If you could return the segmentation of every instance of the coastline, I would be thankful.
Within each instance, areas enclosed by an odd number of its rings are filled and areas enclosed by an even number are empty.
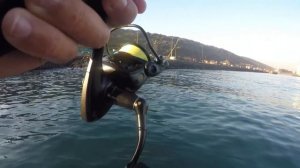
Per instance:
[[[237,67],[233,67],[221,65],[208,64],[202,63],[197,63],[182,61],[175,61],[169,60],[169,65],[170,63],[169,69],[192,69],[209,70],[220,70],[233,71],[250,72],[264,73],[268,73],[269,72],[258,70],[249,69]]]
[[[175,60],[168,60],[169,64],[168,70],[169,69],[191,69],[210,70],[220,70],[233,71],[250,72],[265,73],[269,73],[264,71],[258,70],[249,69],[237,67],[233,67],[221,65],[208,64],[202,63],[197,63],[185,61]],[[48,62],[42,66],[34,70],[44,70],[60,68],[64,68],[68,67],[75,68],[82,68],[87,67],[90,57],[91,56],[85,56],[81,57],[77,57],[73,60],[69,62],[66,64],[61,64],[61,65]]]

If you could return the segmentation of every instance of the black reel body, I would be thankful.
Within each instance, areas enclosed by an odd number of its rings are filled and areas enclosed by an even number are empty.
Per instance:
[[[145,54],[147,54],[144,49],[137,45],[133,44],[128,44],[124,46],[119,51],[106,57],[97,59],[99,54],[103,53],[102,49],[98,49],[94,50],[93,55],[93,59],[90,60],[87,70],[83,85],[81,105],[81,114],[82,118],[89,122],[97,120],[103,117],[113,104],[124,103],[116,101],[116,97],[123,92],[128,92],[134,94],[144,83],[148,78],[154,74],[158,74],[161,68],[156,68],[157,64],[150,60],[150,56]],[[124,106],[129,109],[133,109],[133,103]]]
[[[108,52],[108,56],[103,58],[103,49],[94,49],[92,58],[90,60],[83,83],[81,102],[81,117],[88,122],[93,122],[103,117],[114,104],[135,111],[137,117],[138,143],[134,154],[131,160],[126,167],[131,168],[143,165],[137,162],[143,148],[146,135],[146,125],[145,123],[148,106],[146,101],[135,93],[145,82],[149,78],[157,75],[169,64],[156,54],[151,45],[146,33],[144,33],[149,46],[155,57],[155,59],[150,57],[146,50],[137,44],[127,44],[122,47],[116,52],[112,54]],[[130,25],[127,27],[136,27],[143,32],[145,32],[140,26],[134,25]]]

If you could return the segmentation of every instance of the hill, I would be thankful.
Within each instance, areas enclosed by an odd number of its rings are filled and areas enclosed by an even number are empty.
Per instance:
[[[150,39],[154,48],[159,55],[168,56],[168,58],[179,61],[182,61],[194,63],[199,63],[229,66],[256,70],[269,71],[273,70],[273,68],[269,66],[252,59],[245,57],[239,56],[231,52],[224,49],[211,46],[203,44],[202,43],[178,37],[166,36],[165,35],[148,33]],[[110,41],[108,45],[111,51],[113,49],[117,50],[126,43],[137,43],[146,48],[146,41],[141,32],[127,29],[121,29],[112,33]]]

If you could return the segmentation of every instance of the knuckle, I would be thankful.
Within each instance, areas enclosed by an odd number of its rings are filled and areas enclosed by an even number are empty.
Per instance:
[[[71,34],[80,34],[82,29],[85,26],[82,24],[83,18],[83,16],[79,13],[74,13],[70,16],[70,20],[71,19],[69,23],[71,25],[67,28],[65,29],[69,29],[65,31],[67,31]]]

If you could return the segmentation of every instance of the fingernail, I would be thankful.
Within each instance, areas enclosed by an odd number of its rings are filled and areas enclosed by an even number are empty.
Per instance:
[[[20,15],[18,15],[12,22],[12,27],[11,25],[10,33],[13,37],[20,38],[24,38],[29,36],[32,30],[32,26],[31,25],[26,18]]]

